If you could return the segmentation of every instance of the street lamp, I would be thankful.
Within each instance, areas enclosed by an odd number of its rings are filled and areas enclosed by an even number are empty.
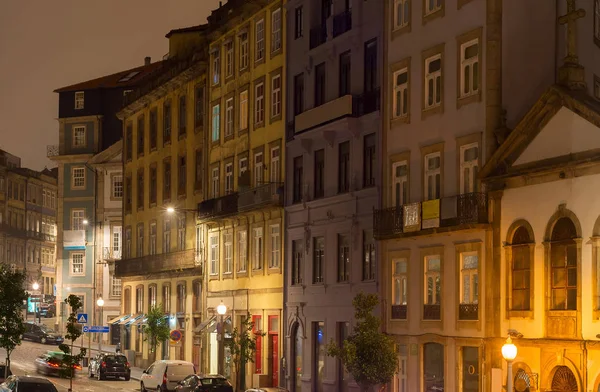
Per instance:
[[[85,218],[82,222],[82,224],[87,226],[89,223],[90,222],[86,219]]]
[[[507,386],[506,390],[509,392],[513,390],[512,364],[513,360],[517,357],[517,348],[512,342],[510,335],[509,335],[505,343],[502,347],[501,351],[504,358],[507,362]]]
[[[103,326],[103,311],[104,301],[102,297],[101,296],[98,298],[96,303],[100,310],[100,326]],[[102,333],[100,333],[98,341],[98,350],[101,354],[102,349],[101,344],[102,346]]]
[[[171,214],[175,212],[175,211],[174,207],[169,206],[168,208],[167,206],[167,213]]]
[[[220,326],[218,354],[218,374],[223,375],[224,373],[224,316],[227,312],[227,308],[225,304],[221,300],[221,303],[217,307],[217,312],[220,317]]]
[[[39,307],[37,300],[34,305],[34,322],[36,314],[38,314]],[[34,282],[32,286],[33,290],[36,291],[38,290],[40,286],[39,285],[37,282]],[[40,324],[41,322],[41,317],[39,314],[38,321]],[[33,297],[37,296],[34,293]]]

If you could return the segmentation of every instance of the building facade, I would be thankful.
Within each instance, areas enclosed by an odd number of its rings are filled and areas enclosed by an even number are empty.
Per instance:
[[[196,220],[197,206],[204,198],[204,162],[206,61],[205,57],[206,25],[170,31],[167,35],[170,50],[168,58],[147,82],[129,96],[125,106],[118,115],[123,122],[124,136],[123,160],[124,164],[124,236],[122,260],[116,262],[116,275],[123,281],[121,316],[112,322],[121,327],[122,348],[135,366],[142,367],[149,365],[156,359],[177,359],[190,361],[200,368],[200,337],[194,329],[202,323],[203,295],[202,266],[196,241]],[[178,342],[165,341],[157,349],[157,353],[150,353],[143,334],[143,327],[148,311],[157,306],[162,307],[171,329],[181,331],[182,339]]]
[[[352,298],[359,292],[377,293],[378,253],[373,234],[373,210],[379,206],[380,163],[378,159],[381,133],[380,102],[383,50],[383,2],[297,0],[288,2],[287,35],[287,104],[286,176],[289,180],[286,190],[285,290],[286,366],[287,388],[292,391],[325,391],[358,389],[339,361],[326,355],[324,346],[332,339],[340,343],[350,334],[354,313]]]
[[[207,167],[206,200],[199,205],[199,233],[201,237],[207,280],[206,318],[209,322],[202,325],[207,349],[203,371],[212,374],[221,372],[229,378],[243,377],[247,386],[279,386],[283,382],[280,371],[283,349],[283,252],[284,220],[283,204],[285,115],[284,110],[285,84],[285,2],[260,0],[255,2],[231,1],[214,11],[208,19],[210,27],[210,71],[208,107],[210,115],[210,131],[207,135]],[[220,331],[224,339],[229,339],[232,328],[239,328],[243,318],[251,317],[254,331],[262,331],[265,335],[257,337],[257,349],[252,362],[237,375],[232,373],[231,356],[228,350],[223,348]],[[216,310],[221,303],[228,307],[224,319],[219,319]]]

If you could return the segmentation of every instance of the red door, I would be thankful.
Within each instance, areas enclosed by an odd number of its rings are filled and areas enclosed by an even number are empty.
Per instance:
[[[272,381],[272,387],[278,387],[278,365],[279,361],[278,354],[278,334],[270,334],[271,342],[271,347],[272,353],[271,351],[272,359],[271,363]]]

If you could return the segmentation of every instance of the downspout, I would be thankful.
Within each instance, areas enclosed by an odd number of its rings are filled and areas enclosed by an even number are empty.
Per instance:
[[[555,41],[554,56],[554,84],[558,83],[558,41],[559,37],[558,32],[558,26],[555,25],[554,36],[555,36],[554,43]],[[558,20],[560,10],[559,9],[559,1],[555,0],[555,16],[554,20]]]

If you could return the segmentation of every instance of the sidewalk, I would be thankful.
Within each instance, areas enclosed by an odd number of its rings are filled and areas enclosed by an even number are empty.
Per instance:
[[[107,352],[114,353],[116,349],[115,345],[102,344],[100,351],[97,342],[92,342],[89,346],[90,351],[88,354],[86,351],[86,357],[94,357],[97,353],[102,352]],[[145,369],[140,368],[131,366],[131,379],[139,381]],[[84,344],[82,347],[79,339],[74,345],[74,349],[79,349],[83,348],[88,350],[88,342],[84,340]],[[82,371],[87,372],[87,368]],[[80,350],[73,350],[78,352]]]

